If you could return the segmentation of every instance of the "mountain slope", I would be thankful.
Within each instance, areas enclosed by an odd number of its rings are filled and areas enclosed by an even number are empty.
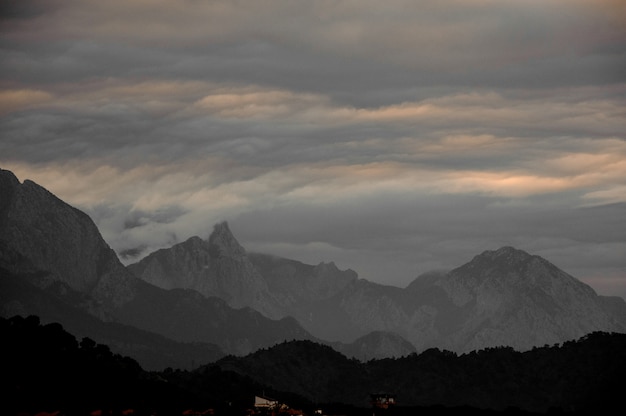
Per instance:
[[[355,358],[364,362],[374,359],[393,358],[397,358],[407,356],[416,352],[416,348],[410,342],[394,332],[374,331],[357,339],[353,342],[349,344],[335,343],[330,344],[333,348],[350,358]]]
[[[65,328],[80,339],[86,337],[94,340],[98,343],[108,345],[113,352],[134,358],[145,370],[161,370],[168,367],[186,369],[192,369],[205,363],[214,361],[226,355],[216,345],[207,343],[185,343],[177,342],[160,335],[115,322],[105,322],[88,313],[80,307],[85,298],[82,294],[74,291],[62,282],[57,282],[44,289],[36,287],[20,276],[12,276],[4,272],[0,272],[0,317],[9,318],[18,315],[24,317],[31,315],[39,316],[44,324],[62,322]]]
[[[43,290],[65,285],[73,295],[58,298],[65,303],[71,299],[71,305],[104,320],[133,326],[184,342],[215,342],[228,353],[245,353],[289,339],[312,338],[292,318],[275,321],[249,309],[235,310],[219,299],[205,297],[191,290],[164,290],[137,278],[122,265],[115,254],[103,240],[95,225],[87,215],[65,203],[40,186],[30,181],[21,184],[10,171],[0,170],[0,263],[1,278],[17,277]],[[217,232],[210,246],[218,251],[218,256],[227,257],[231,254],[236,255],[239,249],[223,232]],[[19,307],[20,298],[8,300],[2,307],[8,310]],[[10,285],[16,281],[7,279],[3,284]],[[231,276],[226,273],[223,278],[227,279]],[[41,316],[44,320],[53,317]]]
[[[358,279],[357,274],[351,270],[341,271],[333,262],[327,263],[322,262],[317,265],[310,265],[294,260],[258,253],[251,253],[247,256],[267,283],[268,289],[277,300],[283,309],[285,314],[294,314],[305,304],[330,298]]]
[[[146,279],[172,289],[166,290],[139,279],[123,267],[88,216],[66,204],[30,180],[21,184],[11,172],[0,170],[0,260],[8,274],[22,278],[40,289],[56,288],[60,282],[81,296],[72,296],[72,305],[101,319],[131,325],[183,342],[215,342],[226,352],[242,354],[288,339],[312,339],[316,337],[333,341],[351,342],[374,331],[392,332],[409,341],[420,351],[434,346],[460,352],[506,344],[523,350],[573,339],[594,331],[626,332],[626,304],[622,298],[601,298],[590,288],[542,258],[508,247],[482,253],[466,264],[448,273],[431,273],[420,277],[405,289],[383,285],[360,279],[351,270],[341,271],[331,262],[312,266],[295,261],[257,254],[248,255],[231,233],[226,223],[218,224],[207,241],[193,238],[171,249],[156,253],[132,268]],[[296,317],[274,321],[247,307],[257,307],[267,315]],[[220,297],[207,298],[193,289],[199,289]],[[233,304],[245,308],[232,309]],[[18,304],[4,305],[10,309]]]
[[[247,253],[232,234],[226,222],[218,223],[207,240],[194,236],[183,242],[166,249],[162,249],[150,254],[138,262],[128,266],[129,270],[141,279],[164,289],[193,289],[207,296],[215,296],[221,298],[234,308],[250,307],[273,319],[297,315],[304,305],[331,297],[357,279],[356,273],[350,270],[342,271],[337,268],[334,263],[321,263],[315,267],[297,261],[256,253]]]
[[[244,249],[233,236],[226,221],[215,225],[213,231],[207,241],[195,236],[182,243],[152,253],[137,263],[128,266],[129,270],[143,280],[165,289],[181,288],[186,289],[193,289],[206,296],[215,296],[225,300],[233,308],[251,307],[271,318],[284,317],[276,301],[268,290],[267,284],[249,260]]]
[[[92,295],[108,307],[114,307],[131,299],[134,295],[134,285],[137,281],[122,265],[114,252],[103,240],[97,228],[86,214],[68,205],[43,188],[31,181],[26,180],[21,184],[11,172],[0,169],[0,193],[3,202],[0,206],[0,242],[6,249],[10,248],[15,255],[27,259],[32,268],[46,272],[45,276],[41,274],[32,282],[43,288],[54,281],[63,281],[75,290]]]
[[[468,263],[448,273],[434,272],[421,276],[404,289],[391,287],[361,280],[353,281],[333,297],[304,305],[295,315],[305,328],[317,337],[344,342],[349,342],[372,331],[395,332],[408,340],[420,351],[433,347],[437,347],[459,352],[503,345],[511,346],[519,350],[576,339],[593,331],[626,332],[626,302],[620,298],[607,298],[599,296],[588,286],[562,271],[543,258],[509,247],[504,247],[498,250],[484,252]]]
[[[595,333],[557,346],[537,348],[523,353],[509,348],[494,348],[462,355],[434,349],[396,359],[372,360],[364,364],[350,359],[322,345],[304,341],[286,343],[243,357],[225,357],[212,366],[235,372],[266,384],[274,389],[299,394],[316,403],[337,402],[365,406],[370,392],[387,392],[396,394],[399,406],[471,406],[476,408],[502,410],[513,407],[511,414],[519,414],[518,409],[544,413],[552,408],[573,411],[586,411],[590,414],[602,414],[622,400],[621,383],[626,366],[626,334]],[[197,372],[207,371],[204,367]],[[422,413],[415,409],[414,414]]]
[[[434,285],[442,288],[457,307],[465,308],[466,314],[461,327],[453,334],[447,335],[442,345],[462,351],[468,351],[486,346],[508,345],[520,350],[526,350],[538,345],[551,344],[579,338],[593,331],[624,331],[623,323],[607,312],[598,296],[592,288],[569,275],[544,259],[510,247],[504,247],[495,251],[486,251],[469,262],[436,281]]]

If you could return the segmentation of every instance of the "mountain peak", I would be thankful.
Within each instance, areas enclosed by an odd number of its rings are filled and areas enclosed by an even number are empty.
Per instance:
[[[232,256],[243,256],[246,254],[245,249],[241,246],[232,233],[227,222],[223,221],[214,225],[213,231],[209,237],[208,241],[211,246],[219,252],[217,253]]]
[[[504,246],[496,250],[486,250],[477,257],[484,256],[494,259],[498,258],[503,259],[507,258],[510,259],[519,259],[519,260],[532,258],[533,256],[523,250],[515,248],[511,246]]]
[[[12,199],[15,192],[20,185],[20,183],[16,176],[10,171],[6,170],[0,169],[0,194],[3,198],[0,198],[0,228],[3,220],[5,210],[8,209],[9,204]]]
[[[538,256],[531,255],[525,251],[509,246],[505,246],[495,250],[487,250],[476,256],[468,263],[460,267],[477,268],[481,269],[487,267],[491,269],[494,268],[511,270],[514,269],[519,269],[523,267],[533,260],[542,259]]]

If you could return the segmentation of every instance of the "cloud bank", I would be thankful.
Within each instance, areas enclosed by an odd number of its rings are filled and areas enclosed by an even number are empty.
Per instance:
[[[402,286],[429,269],[454,268],[484,250],[510,244],[546,258],[603,294],[626,295],[626,78],[626,8],[621,1],[601,0],[496,1],[484,0],[409,1],[259,2],[29,0],[3,2],[0,26],[0,166],[39,183],[93,217],[107,241],[127,263],[193,235],[207,236],[215,222],[227,220],[245,248],[315,262],[332,260],[370,280]]]

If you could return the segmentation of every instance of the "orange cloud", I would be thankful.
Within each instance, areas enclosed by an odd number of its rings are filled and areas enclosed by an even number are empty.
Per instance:
[[[45,91],[29,89],[21,89],[19,90],[8,90],[0,91],[0,114],[4,114],[36,107],[50,102],[54,99],[53,95]]]

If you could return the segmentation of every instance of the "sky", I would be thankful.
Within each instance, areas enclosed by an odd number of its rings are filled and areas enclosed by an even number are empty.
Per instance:
[[[313,264],[332,261],[368,280],[403,287],[424,271],[458,268],[481,252],[509,245],[541,256],[605,295],[626,296],[626,3],[622,0],[394,0],[378,1],[26,0],[0,0],[0,167],[39,184],[92,217],[105,239],[126,264],[195,235],[207,238],[216,222],[226,221],[246,251],[272,254]]]

